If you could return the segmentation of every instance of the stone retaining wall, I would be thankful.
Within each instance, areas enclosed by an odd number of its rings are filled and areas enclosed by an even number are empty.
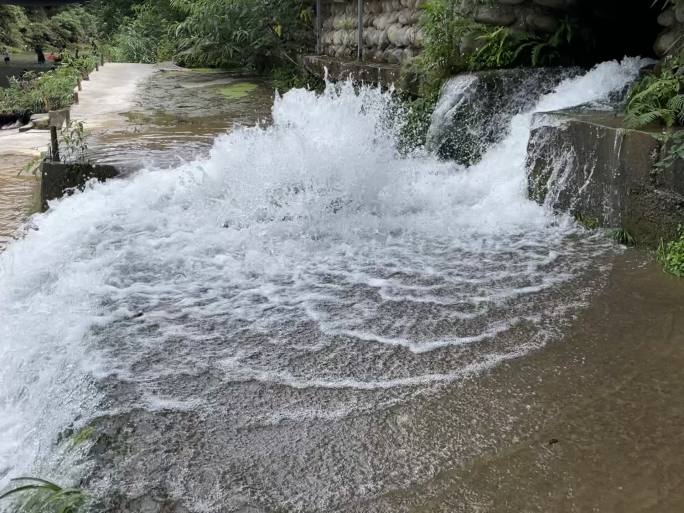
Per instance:
[[[576,36],[586,40],[588,53],[595,52],[590,47],[598,41],[597,57],[617,58],[635,52],[634,44],[630,45],[634,38],[646,37],[646,45],[637,45],[636,52],[646,56],[652,45],[659,56],[671,53],[684,39],[684,0],[679,5],[663,10],[657,6],[652,6],[650,0],[632,0],[643,4],[620,3],[615,0],[453,0],[454,14],[477,24],[506,27],[531,33],[550,34],[557,29],[562,20],[570,16],[580,21]],[[419,23],[422,8],[428,0],[364,0],[363,59],[370,62],[401,63],[419,54],[423,48],[424,32]],[[340,59],[356,58],[358,41],[357,24],[357,0],[323,0],[321,40],[321,54]],[[477,44],[476,35],[465,31],[458,48],[454,49],[466,55],[474,51]],[[603,55],[599,50],[603,44],[616,45]],[[663,30],[657,38],[656,18]],[[618,57],[623,45],[626,50]],[[638,27],[646,28],[639,32]]]
[[[402,62],[418,54],[422,48],[423,32],[419,27],[420,9],[426,0],[364,0],[364,28],[363,35],[365,60],[377,62],[394,63]],[[356,57],[358,43],[357,20],[357,0],[329,2],[326,6],[326,12],[323,19],[321,39],[322,53],[329,56],[343,59]]]
[[[658,37],[654,46],[655,53],[660,56],[668,54],[674,54],[680,51],[684,46],[684,1],[680,1],[677,5],[664,10],[660,14],[657,19],[658,24],[664,29]]]

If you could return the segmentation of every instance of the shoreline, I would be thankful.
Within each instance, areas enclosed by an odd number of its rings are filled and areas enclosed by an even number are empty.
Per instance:
[[[30,216],[39,211],[40,201],[35,199],[40,189],[40,177],[27,173],[23,168],[46,151],[50,143],[50,131],[33,129],[25,132],[14,129],[0,131],[0,213],[0,252],[13,238],[17,231]],[[129,110],[134,103],[136,90],[140,82],[152,75],[157,69],[154,65],[119,63],[108,63],[96,72],[91,73],[90,79],[82,83],[83,88],[79,95],[79,104],[71,105],[71,117],[73,121],[82,121],[89,137],[105,133],[109,130],[125,127],[127,122],[120,114]]]

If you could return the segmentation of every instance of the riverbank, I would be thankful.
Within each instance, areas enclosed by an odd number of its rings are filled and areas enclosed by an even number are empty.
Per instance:
[[[15,129],[0,131],[0,251],[4,248],[24,221],[39,208],[39,203],[36,199],[40,186],[40,181],[27,167],[49,149],[50,135],[48,130],[31,130],[24,132]],[[151,75],[156,69],[154,65],[109,63],[90,75],[90,79],[82,83],[83,90],[79,94],[80,103],[71,107],[71,120],[84,122],[90,137],[97,136],[125,125],[127,120],[119,114],[131,109],[134,100],[137,85]]]

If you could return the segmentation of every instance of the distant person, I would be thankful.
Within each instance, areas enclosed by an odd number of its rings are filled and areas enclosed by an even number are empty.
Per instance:
[[[11,60],[11,57],[9,51],[5,48],[3,51],[5,65],[9,65]]]
[[[35,52],[37,57],[37,62],[42,65],[45,64],[46,60],[43,50],[40,46],[41,45],[37,45],[35,48]]]

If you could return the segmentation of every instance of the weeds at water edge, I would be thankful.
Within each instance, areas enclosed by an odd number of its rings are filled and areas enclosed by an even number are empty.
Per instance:
[[[661,241],[658,250],[658,260],[661,264],[665,272],[681,278],[684,277],[684,227],[680,226],[678,232],[678,237],[667,243]]]
[[[610,235],[614,240],[620,244],[628,246],[632,246],[636,245],[636,240],[627,230],[623,229],[617,229],[609,231]]]
[[[64,488],[52,482],[37,477],[21,477],[10,480],[17,485],[12,489],[0,494],[0,500],[14,498],[18,500],[18,512],[27,513],[78,513],[82,511],[86,502],[86,495],[83,490],[76,488]]]

